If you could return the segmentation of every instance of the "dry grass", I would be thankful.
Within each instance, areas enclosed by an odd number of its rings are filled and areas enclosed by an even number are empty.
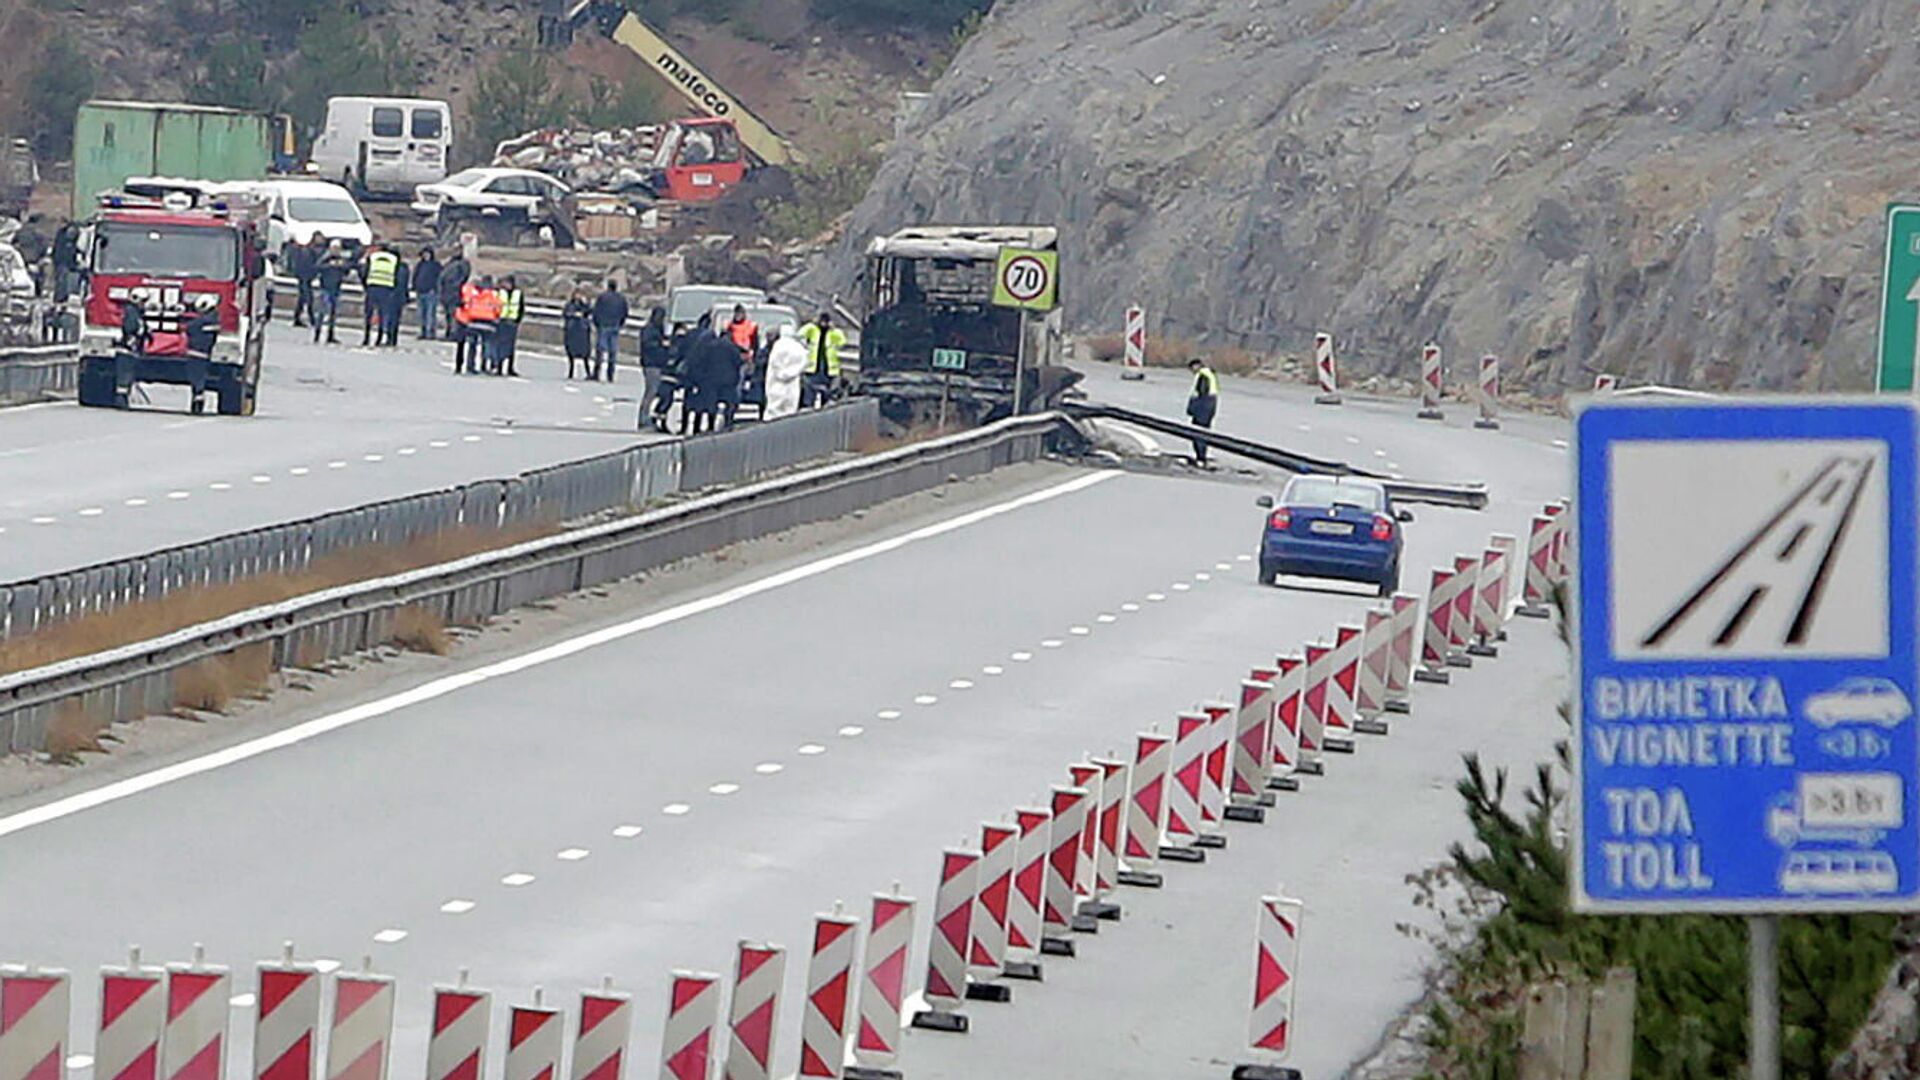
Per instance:
[[[48,724],[46,739],[46,751],[57,761],[75,761],[81,752],[98,752],[102,750],[98,737],[107,725],[89,713],[78,701],[71,700],[62,704]]]
[[[1145,348],[1145,364],[1150,367],[1173,368],[1183,367],[1196,356],[1206,359],[1216,372],[1223,374],[1244,375],[1253,373],[1259,369],[1262,357],[1246,349],[1232,345],[1206,346],[1188,339],[1149,335]],[[1118,362],[1124,357],[1124,339],[1119,335],[1096,335],[1085,340],[1087,351],[1094,361],[1109,363]]]
[[[444,619],[436,612],[418,605],[410,605],[395,611],[392,637],[394,642],[404,648],[437,656],[446,656],[452,647]]]
[[[270,644],[260,643],[202,660],[177,671],[174,676],[175,708],[181,709],[224,713],[235,698],[260,694],[266,689],[273,670],[273,652]]]

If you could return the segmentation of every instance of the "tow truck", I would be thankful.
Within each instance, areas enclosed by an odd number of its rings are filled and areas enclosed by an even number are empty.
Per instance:
[[[220,415],[241,416],[254,414],[264,347],[268,300],[264,253],[265,206],[244,194],[212,196],[202,201],[178,191],[158,200],[123,194],[107,194],[83,232],[86,281],[83,291],[77,399],[83,407],[128,408],[133,387],[144,382],[188,387],[193,413],[203,412],[210,393]]]

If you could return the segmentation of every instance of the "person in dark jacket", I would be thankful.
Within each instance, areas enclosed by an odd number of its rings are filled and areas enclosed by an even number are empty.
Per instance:
[[[386,300],[386,305],[382,315],[380,345],[397,348],[400,324],[404,316],[411,291],[411,272],[408,263],[395,251],[395,283]]]
[[[338,307],[346,278],[351,273],[356,262],[337,241],[333,241],[319,262],[316,271],[316,300],[313,325],[313,340],[318,344],[324,327],[327,344],[338,344],[336,332]]]
[[[569,366],[567,378],[571,381],[575,376],[576,364],[592,370],[593,329],[592,324],[593,304],[584,287],[576,287],[563,309],[563,343]]]
[[[418,307],[420,329],[419,340],[433,340],[437,335],[437,323],[441,308],[439,284],[442,269],[432,248],[422,248],[411,275],[411,289]]]
[[[699,375],[705,343],[714,338],[710,314],[702,313],[694,326],[681,334],[674,344],[672,369],[679,384],[681,403],[681,414],[677,433],[684,436],[693,432],[696,419],[705,407]]]
[[[639,427],[643,430],[650,426],[663,430],[667,411],[671,408],[672,392],[669,383],[669,369],[672,359],[664,307],[653,307],[640,333],[640,359],[644,384],[639,413]]]
[[[310,320],[316,317],[314,292],[319,262],[325,251],[325,244],[317,231],[306,244],[287,243],[283,258],[287,271],[296,281],[296,302],[291,325],[298,327],[305,327]]]
[[[712,332],[710,325],[704,334],[696,330],[696,341],[690,354],[689,364],[699,406],[693,427],[694,433],[718,431],[731,426],[734,409],[738,406],[742,361],[740,351],[729,336]]]
[[[617,358],[619,335],[629,314],[629,304],[620,291],[616,281],[609,278],[604,291],[595,299],[592,319],[595,332],[594,360],[588,379],[598,381],[603,363],[607,381],[613,382]]]
[[[463,339],[464,325],[456,320],[455,315],[462,303],[462,289],[468,282],[472,273],[470,264],[461,251],[457,251],[442,264],[439,276],[438,290],[443,324],[450,339],[458,343]]]

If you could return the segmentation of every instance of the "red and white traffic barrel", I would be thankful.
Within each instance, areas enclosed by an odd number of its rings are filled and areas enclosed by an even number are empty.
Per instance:
[[[980,852],[968,849],[949,848],[942,851],[941,870],[935,896],[923,996],[930,1008],[911,1017],[913,1027],[960,1033],[968,1030],[968,1018],[958,1011],[966,996],[967,963],[971,942],[971,922],[975,903]]]
[[[1448,624],[1449,640],[1448,665],[1468,669],[1472,664],[1469,647],[1473,639],[1473,602],[1477,593],[1481,562],[1480,557],[1456,555],[1454,568],[1455,574],[1452,609]]]
[[[1441,406],[1443,387],[1442,355],[1440,347],[1435,343],[1428,343],[1422,348],[1421,365],[1421,407],[1417,414],[1419,419],[1438,420],[1445,418]]]
[[[167,1019],[162,1040],[162,1080],[224,1080],[231,1008],[231,979],[227,967],[204,963],[204,949],[196,944],[192,963],[168,965]]]
[[[1265,821],[1265,807],[1273,805],[1273,797],[1266,787],[1271,774],[1271,747],[1274,704],[1274,680],[1279,673],[1273,669],[1255,669],[1252,677],[1241,682],[1239,704],[1234,713],[1227,814],[1228,819],[1256,823]]]
[[[631,1039],[634,1015],[630,996],[614,991],[609,976],[598,991],[582,991],[572,1051],[570,1072],[571,1080],[624,1080],[627,1047]]]
[[[861,1066],[877,1070],[896,1063],[902,1043],[905,982],[915,911],[914,899],[900,895],[897,885],[891,894],[877,894],[873,896],[861,990],[858,996],[859,1023],[855,1041],[855,1058]]]
[[[1204,851],[1199,851],[1201,803],[1210,733],[1210,718],[1203,712],[1181,713],[1176,719],[1168,793],[1168,801],[1162,857],[1179,861],[1204,861]],[[1180,851],[1194,851],[1193,857],[1175,854]]]
[[[1492,354],[1481,356],[1479,367],[1478,415],[1474,422],[1474,428],[1491,430],[1500,428],[1498,416],[1499,384],[1499,358]]]
[[[428,1049],[426,1080],[482,1080],[486,1073],[486,1056],[490,1040],[492,996],[489,991],[467,986],[466,971],[462,971],[458,984],[453,986],[438,985],[434,988]]]
[[[1372,726],[1377,734],[1385,734],[1387,729],[1381,718],[1386,710],[1386,689],[1393,642],[1393,622],[1390,608],[1379,607],[1371,609],[1366,613],[1362,634],[1361,658],[1357,674],[1355,704],[1359,724]]]
[[[1165,818],[1167,779],[1171,759],[1173,739],[1156,731],[1137,734],[1128,792],[1125,837],[1123,843],[1123,866],[1118,875],[1119,884],[1145,888],[1160,888],[1165,881],[1156,868],[1162,852],[1162,833]]]
[[[1488,546],[1483,549],[1479,557],[1477,570],[1473,572],[1472,596],[1470,605],[1472,632],[1466,651],[1473,656],[1489,658],[1498,656],[1496,644],[1500,621],[1495,604],[1504,565],[1502,553],[1496,547]]]
[[[1341,403],[1332,336],[1327,333],[1316,333],[1313,348],[1318,392],[1314,400],[1316,404],[1337,405]]]
[[[717,974],[678,970],[670,974],[669,998],[661,1049],[660,1080],[709,1080],[714,1053],[715,1032],[720,1020],[721,978]],[[522,1010],[516,1007],[513,1011],[513,1022],[517,1030],[522,1024]],[[509,1080],[517,1080],[511,1069],[513,1050],[510,1036],[509,1055]],[[559,1045],[557,1036],[552,1044],[556,1068]],[[530,1025],[537,1024],[537,1017],[529,1015],[526,1022]],[[897,1018],[893,1048],[897,1049]],[[899,969],[904,972],[904,960],[902,956]]]
[[[1432,570],[1421,644],[1419,668],[1412,677],[1417,681],[1444,685],[1450,683],[1450,674],[1447,670],[1450,647],[1450,622],[1453,609],[1452,597],[1456,584],[1452,569],[1436,568]]]
[[[1301,725],[1302,760],[1299,770],[1308,775],[1321,775],[1322,754],[1335,749],[1327,745],[1326,716],[1327,687],[1331,676],[1333,647],[1321,642],[1311,642],[1302,647],[1305,663],[1302,698]],[[1338,749],[1344,752],[1352,752],[1351,740],[1343,740],[1345,746]]]
[[[257,988],[253,1051],[253,1076],[258,1080],[309,1080],[313,1075],[321,1008],[321,974],[316,966],[295,962],[291,942],[284,946],[282,958],[276,962],[262,962],[257,965]]]
[[[1270,756],[1273,771],[1268,786],[1276,790],[1291,791],[1299,789],[1294,774],[1301,766],[1301,728],[1306,666],[1304,656],[1284,654],[1277,657],[1276,663],[1278,674],[1274,686],[1275,707]]]
[[[1016,807],[1014,815],[1019,834],[1015,856],[1016,867],[1009,899],[1008,937],[1009,954],[1005,967],[1008,977],[1040,981],[1044,973],[1037,958],[1045,950],[1042,911],[1044,903],[1050,848],[1051,810],[1039,807]]]
[[[71,1006],[69,977],[64,970],[9,966],[0,967],[0,1080],[63,1080],[65,1074]]]
[[[158,1080],[160,1046],[165,1019],[164,972],[160,968],[142,966],[138,948],[134,948],[125,967],[102,967],[100,1010],[94,1048],[93,1075],[100,1080]],[[311,1057],[311,1040],[307,1050]]]
[[[1410,711],[1414,663],[1421,623],[1421,609],[1418,597],[1410,593],[1395,593],[1390,599],[1392,635],[1386,690],[1386,712],[1405,713]]]
[[[1358,730],[1354,696],[1356,690],[1363,633],[1359,626],[1343,625],[1336,628],[1335,644],[1330,660],[1330,671],[1326,686],[1325,719],[1330,744],[1335,737],[1349,735]]]
[[[326,1075],[328,1080],[386,1080],[394,1017],[394,984],[392,978],[364,970],[356,973],[342,973],[335,976],[333,1009],[330,1017]],[[509,1070],[508,1080],[558,1080],[556,1054],[554,1071],[517,1077]]]
[[[1092,932],[1097,929],[1093,917],[1076,915],[1077,882],[1080,876],[1083,836],[1089,815],[1090,794],[1085,788],[1056,786],[1051,789],[1051,812],[1048,870],[1042,908],[1043,918],[1044,950],[1055,955],[1073,955],[1073,943],[1066,936],[1069,931]]]
[[[1253,990],[1250,1014],[1249,1045],[1257,1060],[1237,1067],[1232,1074],[1241,1080],[1299,1080],[1300,1072],[1277,1066],[1290,1052],[1295,1036],[1295,995],[1299,971],[1299,942],[1303,904],[1298,900],[1276,895],[1260,897],[1256,922]]]
[[[801,1053],[798,1077],[842,1080],[849,1035],[849,1006],[853,999],[859,923],[838,901],[833,912],[816,915],[806,977],[801,1026]]]
[[[1543,514],[1531,518],[1529,527],[1522,586],[1521,606],[1516,611],[1523,616],[1533,618],[1547,618],[1550,614],[1549,604],[1554,587],[1550,577],[1551,546],[1553,533],[1553,519]]]
[[[785,950],[781,946],[741,940],[737,946],[733,988],[729,1010],[729,1047],[723,1071],[724,1080],[771,1080],[773,1048],[778,1028],[779,1007],[785,969]]]
[[[1011,990],[997,981],[1004,976],[1009,942],[1010,904],[1019,833],[1018,826],[986,821],[981,828],[980,863],[973,911],[968,971],[968,999],[1002,1002],[1011,1001]]]
[[[1208,751],[1201,794],[1200,845],[1223,847],[1226,841],[1222,828],[1228,780],[1228,764],[1232,740],[1233,706],[1223,701],[1203,702],[1199,709],[1209,717]]]

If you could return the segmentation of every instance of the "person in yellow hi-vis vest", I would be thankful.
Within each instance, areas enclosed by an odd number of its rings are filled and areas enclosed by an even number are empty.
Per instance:
[[[375,327],[380,327],[383,338],[385,320],[389,312],[398,276],[399,257],[376,241],[369,246],[362,264],[363,302],[363,347],[375,344]]]
[[[801,389],[800,408],[810,408],[825,404],[831,399],[840,374],[840,351],[847,343],[845,332],[833,326],[831,313],[823,309],[814,321],[801,329],[801,338],[807,349],[807,363]]]
[[[1196,427],[1211,428],[1217,412],[1219,397],[1219,383],[1216,375],[1203,359],[1196,357],[1189,361],[1189,369],[1194,372],[1195,378],[1186,408],[1187,415]],[[1208,442],[1201,439],[1193,439],[1194,458],[1197,465],[1204,467],[1208,464]]]
[[[517,377],[517,369],[515,365],[518,330],[524,315],[524,292],[518,287],[516,277],[506,276],[500,290],[501,311],[494,340],[495,357],[491,367],[494,373]]]

